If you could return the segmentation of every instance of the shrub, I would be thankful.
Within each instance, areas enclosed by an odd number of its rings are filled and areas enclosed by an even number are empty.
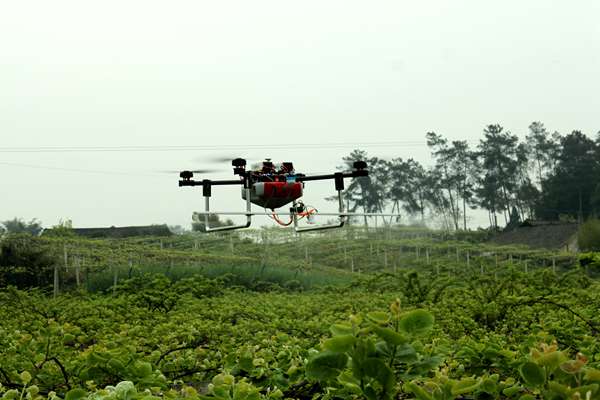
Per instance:
[[[52,271],[56,259],[29,234],[10,235],[3,241],[0,247],[0,282],[6,284],[11,284],[21,288],[46,285],[51,283],[52,279]]]
[[[34,236],[38,236],[43,230],[41,223],[35,218],[28,222],[27,222],[20,218],[15,218],[11,220],[2,221],[3,228],[9,233],[19,234],[22,233],[27,233]]]
[[[58,237],[75,237],[76,235],[72,225],[72,221],[68,219],[63,221],[61,218],[59,224],[55,225],[50,229],[45,230],[44,233],[45,236]]]
[[[579,230],[578,236],[578,240],[579,248],[584,251],[600,251],[600,219],[590,219],[582,225]]]

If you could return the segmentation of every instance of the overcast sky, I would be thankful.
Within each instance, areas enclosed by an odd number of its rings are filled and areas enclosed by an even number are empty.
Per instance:
[[[332,170],[357,142],[420,141],[415,145],[366,147],[370,154],[387,157],[413,157],[424,163],[430,163],[424,135],[432,130],[452,138],[477,142],[486,123],[499,123],[523,138],[531,121],[540,120],[550,129],[566,133],[577,128],[592,136],[600,129],[600,2],[596,0],[556,1],[547,0],[349,1],[145,1],[140,0],[4,1],[0,7],[0,148],[55,146],[155,146],[216,145],[221,151],[99,152],[79,151],[71,153],[0,152],[0,220],[14,217],[39,218],[48,227],[62,218],[71,218],[78,227],[163,223],[189,225],[192,211],[202,207],[201,190],[177,187],[177,175],[159,175],[156,170],[213,167],[194,158],[226,155],[291,161],[303,172]],[[321,200],[334,189],[325,183],[311,183],[306,186],[305,201],[327,211],[334,211],[333,204]],[[238,188],[214,191],[214,209],[242,211]],[[232,144],[288,144],[288,149],[232,150]],[[349,143],[348,148],[295,148],[298,143]],[[226,162],[225,172],[211,176],[226,178],[231,176]]]

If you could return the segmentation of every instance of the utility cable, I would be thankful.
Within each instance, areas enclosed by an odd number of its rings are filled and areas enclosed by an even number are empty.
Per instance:
[[[155,145],[141,146],[137,145],[129,146],[28,146],[0,147],[0,153],[69,153],[92,152],[156,152],[179,151],[215,151],[236,150],[259,149],[289,149],[289,143],[284,143],[278,144],[270,143],[260,144],[253,143],[249,144],[228,144],[206,145],[182,145],[178,146],[160,145]],[[371,147],[412,147],[427,146],[426,142],[420,141],[392,141],[370,142],[341,142],[319,143],[296,143],[293,148],[308,149],[319,149],[323,148],[332,149]]]
[[[69,172],[98,174],[111,175],[134,176],[138,177],[141,176],[153,176],[155,177],[163,175],[161,174],[150,174],[146,172],[135,173],[131,172],[127,172],[104,170],[94,170],[82,169],[70,168],[47,166],[40,165],[28,164],[5,162],[0,162],[0,165],[2,165],[23,168],[28,168],[48,170]]]

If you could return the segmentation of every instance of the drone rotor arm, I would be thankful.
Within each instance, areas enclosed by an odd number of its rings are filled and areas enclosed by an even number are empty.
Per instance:
[[[298,176],[295,181],[304,182],[308,181],[327,180],[334,179],[341,174],[342,178],[352,178],[364,176],[368,176],[368,170],[357,170],[355,171],[329,174],[319,175],[311,175],[313,176],[306,175]]]
[[[304,175],[299,176],[295,179],[301,182],[323,180],[336,179],[336,186],[338,186],[340,181],[346,178],[354,178],[359,177],[368,176],[367,163],[363,161],[355,161],[353,164],[354,170],[347,172],[339,172],[331,174],[317,175],[308,176]],[[341,185],[343,186],[343,182]]]
[[[201,186],[205,185],[205,182],[208,181],[210,185],[214,186],[225,185],[243,185],[245,181],[241,180],[189,180],[183,179],[185,180],[179,180],[179,186]]]

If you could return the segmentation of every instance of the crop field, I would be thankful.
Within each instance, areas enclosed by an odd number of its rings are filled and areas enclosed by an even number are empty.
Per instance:
[[[0,400],[600,400],[600,1],[275,1],[16,1],[2,2],[0,22]]]
[[[416,230],[376,230],[369,232],[345,229],[338,232],[297,238],[265,231],[245,236],[184,236],[113,240],[15,236],[3,239],[3,250],[10,249],[15,265],[12,269],[2,268],[0,296],[0,396],[6,399],[150,399],[155,398],[224,399],[600,399],[600,284],[596,278],[600,268],[600,256],[592,253],[580,255],[489,245],[478,235],[451,236]]]

